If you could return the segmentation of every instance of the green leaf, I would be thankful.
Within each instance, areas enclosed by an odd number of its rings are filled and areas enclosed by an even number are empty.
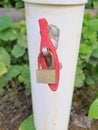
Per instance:
[[[19,130],[36,130],[34,124],[33,118],[31,114],[28,118],[23,121],[19,128]]]
[[[16,8],[22,8],[24,6],[24,2],[22,1],[17,1],[15,5]]]
[[[12,27],[13,24],[11,20],[8,16],[2,16],[4,17],[0,18],[0,31],[7,29],[11,27]]]
[[[24,80],[24,82],[26,85],[27,86],[31,87],[30,86],[30,74],[29,65],[28,67],[27,65],[22,68],[22,73],[21,74]]]
[[[30,70],[28,65],[24,65],[22,68],[22,73],[21,74],[20,81],[22,81],[22,79],[25,85],[26,91],[25,89],[26,93],[26,94],[30,94],[31,91],[30,86]]]
[[[98,19],[96,18],[94,19],[88,19],[90,20],[86,19],[85,18],[84,23],[86,21],[87,22],[85,26],[83,26],[82,33],[83,33],[83,37],[90,40],[91,43],[92,41],[92,43],[97,41],[97,37],[98,25]]]
[[[0,50],[0,62],[2,62],[7,66],[9,66],[11,61],[10,60],[10,55],[6,52],[8,51],[3,50],[5,49],[1,47]]]
[[[88,36],[88,37],[91,43],[92,42],[94,45],[94,42],[97,42],[97,33],[96,32],[92,32],[92,34]]]
[[[89,60],[89,64],[93,67],[96,67],[98,62],[97,61],[97,60],[92,58]]]
[[[26,21],[25,20],[21,20],[19,23],[20,25],[26,27]]]
[[[90,13],[86,13],[84,16],[84,22],[83,20],[84,25],[88,25],[89,21],[90,21],[91,17]]]
[[[92,47],[91,45],[92,49],[92,53],[93,51],[94,50],[97,48],[98,48],[98,41],[94,42],[92,42]]]
[[[86,83],[92,88],[95,88],[95,81],[91,78],[93,77],[88,76],[86,79]]]
[[[92,4],[93,0],[88,0],[87,5],[86,3],[86,8],[92,8]]]
[[[95,81],[98,81],[98,64],[97,66],[93,68],[92,66],[92,76]]]
[[[8,2],[4,4],[4,8],[7,9],[13,8],[12,7],[12,5]]]
[[[25,35],[21,35],[23,36],[19,37],[17,42],[20,47],[27,48],[27,37]]]
[[[90,25],[88,26],[84,26],[83,29],[83,37],[90,40],[92,42],[96,42],[97,40],[97,34],[94,28],[95,27],[90,27]]]
[[[19,74],[18,79],[21,84],[22,82],[23,84],[24,80],[21,74],[20,76]]]
[[[91,46],[85,43],[81,44],[80,45],[80,50],[79,54],[81,58],[82,59],[83,59],[87,62],[88,62],[92,52],[93,51]]]
[[[7,81],[8,80],[9,82],[9,80],[13,80],[11,79],[19,75],[21,71],[21,66],[15,65],[11,67],[10,68],[8,71],[8,72],[5,77]]]
[[[5,85],[9,82],[3,77],[4,76],[0,77],[0,87],[7,86]]]
[[[98,1],[94,1],[93,3],[94,9],[98,9]]]
[[[84,84],[85,76],[82,69],[79,67],[77,67],[75,81],[75,85],[73,85],[77,88],[81,88]]]
[[[90,34],[91,36],[92,34],[92,30],[87,26],[83,26],[82,33],[83,31],[83,36],[84,38],[88,38]]]
[[[97,48],[93,51],[92,55],[93,57],[98,58],[98,48]]]
[[[4,64],[0,62],[0,77],[6,73],[7,73],[7,69]]]
[[[17,32],[13,29],[7,29],[1,32],[0,33],[0,39],[6,41],[11,40],[15,40],[17,37]]]
[[[92,32],[95,31],[97,31],[98,29],[98,19],[94,18],[96,19],[91,19],[88,26],[89,26]]]
[[[25,52],[25,48],[20,47],[18,44],[16,44],[13,49],[12,52],[13,56],[17,58],[23,56]]]
[[[91,105],[90,107],[88,116],[89,118],[98,119],[98,99],[96,99]]]

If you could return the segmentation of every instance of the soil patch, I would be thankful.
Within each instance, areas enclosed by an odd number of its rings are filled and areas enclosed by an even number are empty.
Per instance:
[[[18,128],[23,120],[27,117],[32,113],[31,97],[29,94],[28,97],[25,93],[23,85],[21,90],[17,90],[20,88],[17,89],[17,86],[16,89],[14,85],[14,88],[4,88],[4,90],[3,94],[0,95],[0,130],[18,130]]]

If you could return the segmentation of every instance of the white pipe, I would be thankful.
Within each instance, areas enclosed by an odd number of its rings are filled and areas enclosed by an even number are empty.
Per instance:
[[[59,5],[57,4],[62,5],[75,5],[80,4],[84,4],[89,0],[23,0],[28,3],[33,3],[44,4],[48,4],[48,5],[50,4],[55,5],[53,4]]]
[[[87,0],[62,0],[61,3],[63,4],[63,1],[65,5],[60,5],[60,1],[58,0],[58,5],[46,4],[42,4],[42,0],[36,1],[38,0],[24,0],[26,1],[25,6],[26,12],[27,30],[28,40],[28,44],[30,63],[31,78],[32,92],[32,100],[33,104],[34,118],[36,130],[68,130],[68,126],[72,99],[74,84],[75,73],[78,54],[80,40],[82,24],[84,11],[85,4],[82,4],[87,2]],[[57,52],[59,59],[59,60],[62,64],[62,68],[60,71],[60,80],[59,85],[57,91],[52,92],[47,84],[40,84],[36,82],[36,77],[37,63],[38,65],[37,60],[40,48],[40,31],[38,21],[41,18],[46,18],[49,24],[52,24],[57,26],[60,30],[59,44],[58,47]],[[72,5],[71,4],[72,1],[77,2]],[[43,0],[43,2],[48,2],[48,0]],[[41,2],[41,4],[36,4],[37,2]],[[66,3],[70,3],[70,5],[66,5]],[[55,2],[57,0],[54,0],[54,4]],[[52,2],[52,0],[49,1]],[[28,3],[31,2],[33,3]]]

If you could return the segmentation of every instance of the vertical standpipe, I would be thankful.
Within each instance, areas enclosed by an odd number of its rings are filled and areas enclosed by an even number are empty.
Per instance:
[[[88,0],[24,0],[25,2],[26,16],[27,28],[28,46],[29,54],[31,78],[32,94],[33,111],[36,130],[68,130],[68,127],[72,98],[74,86],[75,73],[76,69],[78,55],[81,32],[82,25],[84,12],[85,4]],[[38,57],[40,50],[41,39],[39,23],[38,22],[40,18],[45,18],[49,24],[56,25],[59,29],[59,34],[58,47],[56,51],[59,61],[62,65],[62,67],[60,70],[60,75],[58,87],[56,91],[52,91],[47,84],[42,83],[38,83],[36,80],[36,71],[38,68]]]

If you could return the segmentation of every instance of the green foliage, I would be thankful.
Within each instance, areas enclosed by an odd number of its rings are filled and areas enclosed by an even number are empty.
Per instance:
[[[12,26],[12,22],[9,17],[5,16],[1,19],[0,20],[0,25],[3,25],[1,26],[0,27],[0,31],[10,28]]]
[[[20,78],[18,78],[20,83],[24,83],[26,90],[26,94],[30,94],[31,93],[30,84],[30,73],[29,66],[28,65],[24,65],[24,67],[23,65],[21,69],[21,73],[19,77]]]
[[[0,47],[0,62],[4,63],[6,66],[9,66],[11,61],[9,53],[2,47]]]
[[[0,87],[6,86],[7,82],[8,82],[4,77],[0,77]],[[3,89],[1,87],[0,90],[0,94],[3,93]]]
[[[31,114],[27,119],[24,120],[20,126],[19,130],[35,130],[35,128],[33,118]]]
[[[86,14],[84,18],[83,28],[82,31],[82,35],[80,47],[79,53],[78,64],[76,75],[75,86],[76,88],[83,87],[84,84],[85,86],[85,84],[92,88],[95,88],[98,84],[98,20],[97,16],[96,18],[92,18],[91,19],[90,14]]]
[[[9,82],[14,80],[17,86],[23,83],[25,87],[25,90],[26,94],[30,94],[30,76],[28,60],[27,42],[26,37],[26,31],[25,22],[24,20],[17,23],[13,23],[9,17],[5,16],[0,19],[0,93],[2,93],[3,89],[3,87],[8,85]],[[23,80],[20,80],[20,76],[21,78]]]
[[[91,105],[90,107],[88,116],[89,118],[98,119],[98,99],[96,99]]]
[[[20,47],[18,44],[16,44],[13,49],[12,51],[12,55],[16,58],[23,56],[25,52],[25,48]]]
[[[85,78],[85,76],[82,69],[79,67],[77,67],[76,76],[75,87],[79,88],[82,87],[83,87]]]
[[[98,85],[98,17],[95,18],[91,18],[90,14],[86,14],[84,18],[83,28],[82,31],[82,35],[80,47],[79,54],[77,70],[76,74],[75,87],[78,88],[86,86],[90,87],[90,89],[93,89],[97,87]],[[91,94],[92,100],[95,100],[91,105],[90,107],[88,116],[91,118],[98,119],[98,99],[96,99],[96,92],[95,95],[92,93]]]
[[[8,72],[5,76],[6,80],[10,81],[11,80],[15,77],[17,77],[21,72],[21,66],[17,65],[14,65],[10,67],[9,68]]]
[[[22,0],[0,0],[0,7],[9,8],[15,7],[16,8],[20,8],[24,7],[24,4]]]
[[[88,3],[86,4],[86,8],[91,8],[98,9],[98,0],[88,0]]]
[[[4,64],[2,63],[0,63],[0,77],[6,73],[7,73],[7,70]]]

